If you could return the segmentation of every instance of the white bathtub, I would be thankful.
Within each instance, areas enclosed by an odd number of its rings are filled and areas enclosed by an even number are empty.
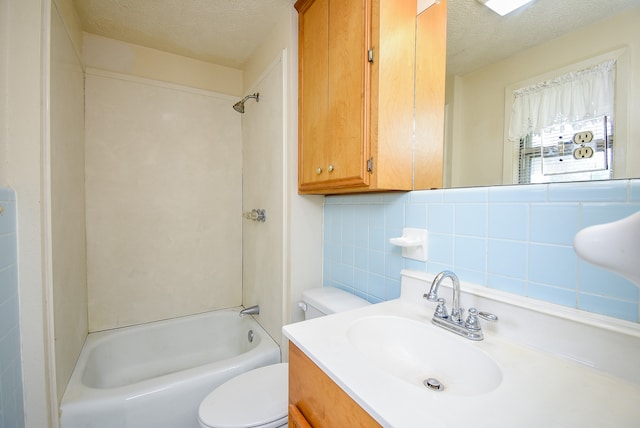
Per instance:
[[[251,316],[240,317],[237,310],[225,310],[109,331],[89,334],[63,397],[60,408],[61,428],[198,428],[197,413],[201,400],[217,386],[229,379],[251,369],[280,362],[280,348]],[[250,343],[248,336],[254,337]]]

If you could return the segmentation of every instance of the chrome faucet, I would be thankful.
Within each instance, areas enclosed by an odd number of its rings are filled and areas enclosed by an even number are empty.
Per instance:
[[[432,321],[436,325],[469,339],[478,341],[483,340],[484,336],[480,325],[479,318],[491,321],[497,321],[498,317],[492,313],[480,312],[475,308],[469,309],[469,316],[463,321],[463,315],[464,309],[460,307],[460,287],[459,280],[456,274],[450,271],[445,270],[436,275],[433,281],[429,292],[423,295],[424,298],[438,303]],[[448,314],[445,304],[445,299],[438,297],[438,291],[441,283],[445,278],[450,278],[453,285],[453,301],[451,315]]]
[[[453,287],[453,304],[450,317],[456,322],[461,322],[462,316],[464,309],[461,309],[459,305],[460,295],[460,289],[459,280],[457,276],[454,272],[445,270],[439,273],[433,280],[429,293],[424,295],[425,298],[430,301],[435,302],[439,302],[438,293],[439,287],[442,281],[447,278],[451,279]],[[444,310],[444,306],[440,310]],[[444,298],[443,303],[444,305]]]
[[[247,315],[258,315],[260,312],[259,305],[255,305],[241,310],[239,314],[240,316]]]

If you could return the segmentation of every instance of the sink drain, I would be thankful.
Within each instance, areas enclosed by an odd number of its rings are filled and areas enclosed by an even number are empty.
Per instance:
[[[440,381],[434,378],[429,378],[425,380],[424,379],[423,383],[428,389],[436,391],[441,391],[444,389],[444,385],[441,384]]]

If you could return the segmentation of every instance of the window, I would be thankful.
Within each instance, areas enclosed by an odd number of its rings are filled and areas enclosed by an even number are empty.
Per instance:
[[[613,121],[611,117],[601,116],[596,118],[556,125],[545,128],[538,134],[530,133],[519,140],[518,156],[518,183],[522,184],[570,181],[584,181],[609,179],[613,177]]]
[[[538,183],[564,181],[594,180],[612,178],[613,164],[613,127],[616,60],[610,60],[592,67],[562,75],[556,78],[515,90],[508,139],[517,146],[517,174],[519,183]]]

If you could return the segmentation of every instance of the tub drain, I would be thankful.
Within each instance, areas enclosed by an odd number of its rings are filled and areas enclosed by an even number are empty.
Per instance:
[[[252,343],[254,338],[254,334],[253,330],[249,330],[247,336],[247,340],[248,338],[249,343]]]
[[[440,381],[434,378],[428,378],[423,381],[423,383],[428,389],[436,391],[441,391],[444,389],[444,385],[441,384]]]

